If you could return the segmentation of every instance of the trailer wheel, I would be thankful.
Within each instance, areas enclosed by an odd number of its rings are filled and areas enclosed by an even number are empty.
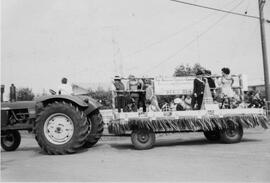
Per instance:
[[[19,146],[20,145],[21,139],[20,133],[16,130],[9,130],[5,131],[2,131],[1,134],[1,147],[6,151],[12,151],[16,150]]]
[[[102,135],[104,128],[104,124],[103,119],[99,111],[100,110],[96,110],[88,116],[89,132],[88,136],[87,137],[84,145],[83,146],[83,147],[88,148],[92,147],[94,145],[98,142]]]
[[[222,142],[227,143],[237,143],[241,141],[243,134],[243,129],[241,125],[241,124],[238,123],[236,126],[236,123],[235,125],[233,121],[229,120],[225,123],[227,123],[227,128],[223,130],[220,132],[221,140]]]
[[[153,131],[150,131],[146,129],[137,129],[132,132],[131,137],[132,144],[134,145],[135,149],[142,150],[148,149],[152,148],[155,142],[155,135]]]
[[[211,131],[204,131],[204,135],[208,141],[213,141],[214,142],[219,141],[221,137],[220,134],[219,130],[215,130]]]
[[[56,102],[47,105],[44,110],[41,111],[38,115],[36,123],[36,139],[40,147],[48,154],[52,155],[59,154],[59,155],[66,154],[74,153],[82,147],[87,136],[88,127],[86,115],[78,107],[71,104],[71,103],[60,102]]]

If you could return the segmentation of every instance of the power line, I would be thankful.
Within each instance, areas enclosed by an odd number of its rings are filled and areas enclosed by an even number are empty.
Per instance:
[[[211,25],[204,31],[194,38],[189,42],[186,44],[180,49],[175,52],[165,59],[164,59],[160,62],[154,66],[150,69],[146,71],[146,73],[154,69],[167,62],[171,59],[177,55],[188,47],[199,38],[201,37],[208,32],[214,27],[222,20],[227,16],[230,14],[226,14],[224,15]],[[242,4],[243,0],[241,0],[238,4],[231,9],[232,10],[234,10],[236,8],[241,4]]]
[[[227,10],[220,9],[206,6],[201,5],[197,4],[190,3],[178,0],[171,0],[169,1],[173,1],[175,2],[184,4],[197,7],[211,10],[222,12],[236,15],[250,18],[259,19],[259,17],[250,15],[243,14]]]
[[[179,33],[183,32],[191,27],[192,27],[203,21],[204,21],[214,15],[211,14],[210,16],[208,13],[208,15],[198,20],[197,20],[190,24],[172,33],[165,37],[160,39],[160,40],[155,41],[145,46],[144,47],[137,50],[124,56],[124,58],[130,57],[136,55],[141,52],[145,51],[148,48],[150,48],[167,40],[178,35]],[[225,4],[224,6],[228,6],[227,5],[232,3],[232,2],[236,0],[233,0],[231,1],[230,2]]]
[[[197,20],[190,24],[172,33],[167,36],[149,44],[144,47],[137,50],[132,53],[129,54],[125,56],[126,58],[129,57],[133,56],[143,51],[148,48],[150,48],[163,42],[176,36],[180,33],[181,33],[190,28],[194,26],[203,21],[204,21],[212,16],[213,15],[208,15],[204,17],[198,20]]]

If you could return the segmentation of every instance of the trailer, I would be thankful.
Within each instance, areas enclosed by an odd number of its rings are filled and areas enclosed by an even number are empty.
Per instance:
[[[142,150],[149,149],[154,146],[156,139],[156,134],[164,133],[163,134],[191,132],[202,132],[208,141],[212,141],[226,143],[236,143],[240,142],[243,136],[243,128],[254,128],[259,126],[265,129],[269,128],[269,120],[266,114],[266,110],[261,108],[241,108],[227,109],[221,108],[219,104],[205,104],[203,110],[194,110],[178,111],[168,110],[156,112],[150,111],[143,112],[141,109],[135,112],[125,112],[121,111],[120,113],[114,109],[113,112],[113,119],[109,122],[108,127],[109,133],[118,136],[131,136],[131,141],[135,149]],[[178,83],[176,80],[164,79],[159,79],[161,78],[154,79],[154,87],[156,94],[168,95],[183,94],[187,95],[192,93],[192,77],[188,77],[186,78],[178,78]],[[239,91],[239,95],[243,94],[242,90],[243,86],[242,84],[241,75],[237,75],[239,83],[239,85],[234,87]],[[113,96],[117,96],[117,92],[124,92],[122,91],[113,91]]]

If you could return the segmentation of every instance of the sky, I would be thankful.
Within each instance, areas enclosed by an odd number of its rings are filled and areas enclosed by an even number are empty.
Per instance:
[[[18,87],[29,87],[36,93],[40,93],[44,90],[56,89],[60,82],[62,77],[67,77],[73,83],[109,83],[114,75],[119,74],[126,78],[130,73],[136,76],[171,76],[178,65],[199,63],[219,75],[222,67],[230,67],[232,74],[247,74],[250,84],[263,84],[263,69],[260,36],[259,21],[255,19],[209,10],[165,0],[45,0],[1,0],[1,84],[5,84],[7,89],[12,82]],[[204,5],[250,15],[258,16],[258,9],[257,0],[194,0],[189,2]],[[268,59],[270,54],[270,23],[265,24]],[[266,0],[264,11],[265,18],[270,19],[270,1]]]

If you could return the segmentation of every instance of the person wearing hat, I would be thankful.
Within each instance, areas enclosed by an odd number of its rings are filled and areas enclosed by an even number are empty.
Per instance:
[[[196,78],[194,80],[193,85],[193,89],[192,104],[192,108],[195,110],[200,110],[201,108],[202,103],[203,99],[204,89],[205,85],[205,81],[204,81],[202,76],[203,76],[204,73],[200,70],[199,69],[196,73]]]
[[[116,76],[114,77],[114,81],[113,83],[114,89],[117,93],[117,95],[115,99],[115,106],[118,110],[118,112],[121,112],[121,108],[122,110],[125,106],[125,98],[124,93],[125,87],[121,80],[121,77],[120,76]]]
[[[127,87],[130,92],[130,97],[134,100],[135,104],[135,107],[134,112],[136,112],[139,106],[139,98],[140,96],[138,90],[142,88],[140,87],[143,87],[143,83],[142,83],[138,80],[136,79],[134,75],[129,75],[128,79],[129,79],[127,83]]]
[[[61,84],[58,88],[58,94],[61,95],[73,95],[73,91],[72,86],[68,83],[68,79],[64,77],[63,77],[61,81]]]

